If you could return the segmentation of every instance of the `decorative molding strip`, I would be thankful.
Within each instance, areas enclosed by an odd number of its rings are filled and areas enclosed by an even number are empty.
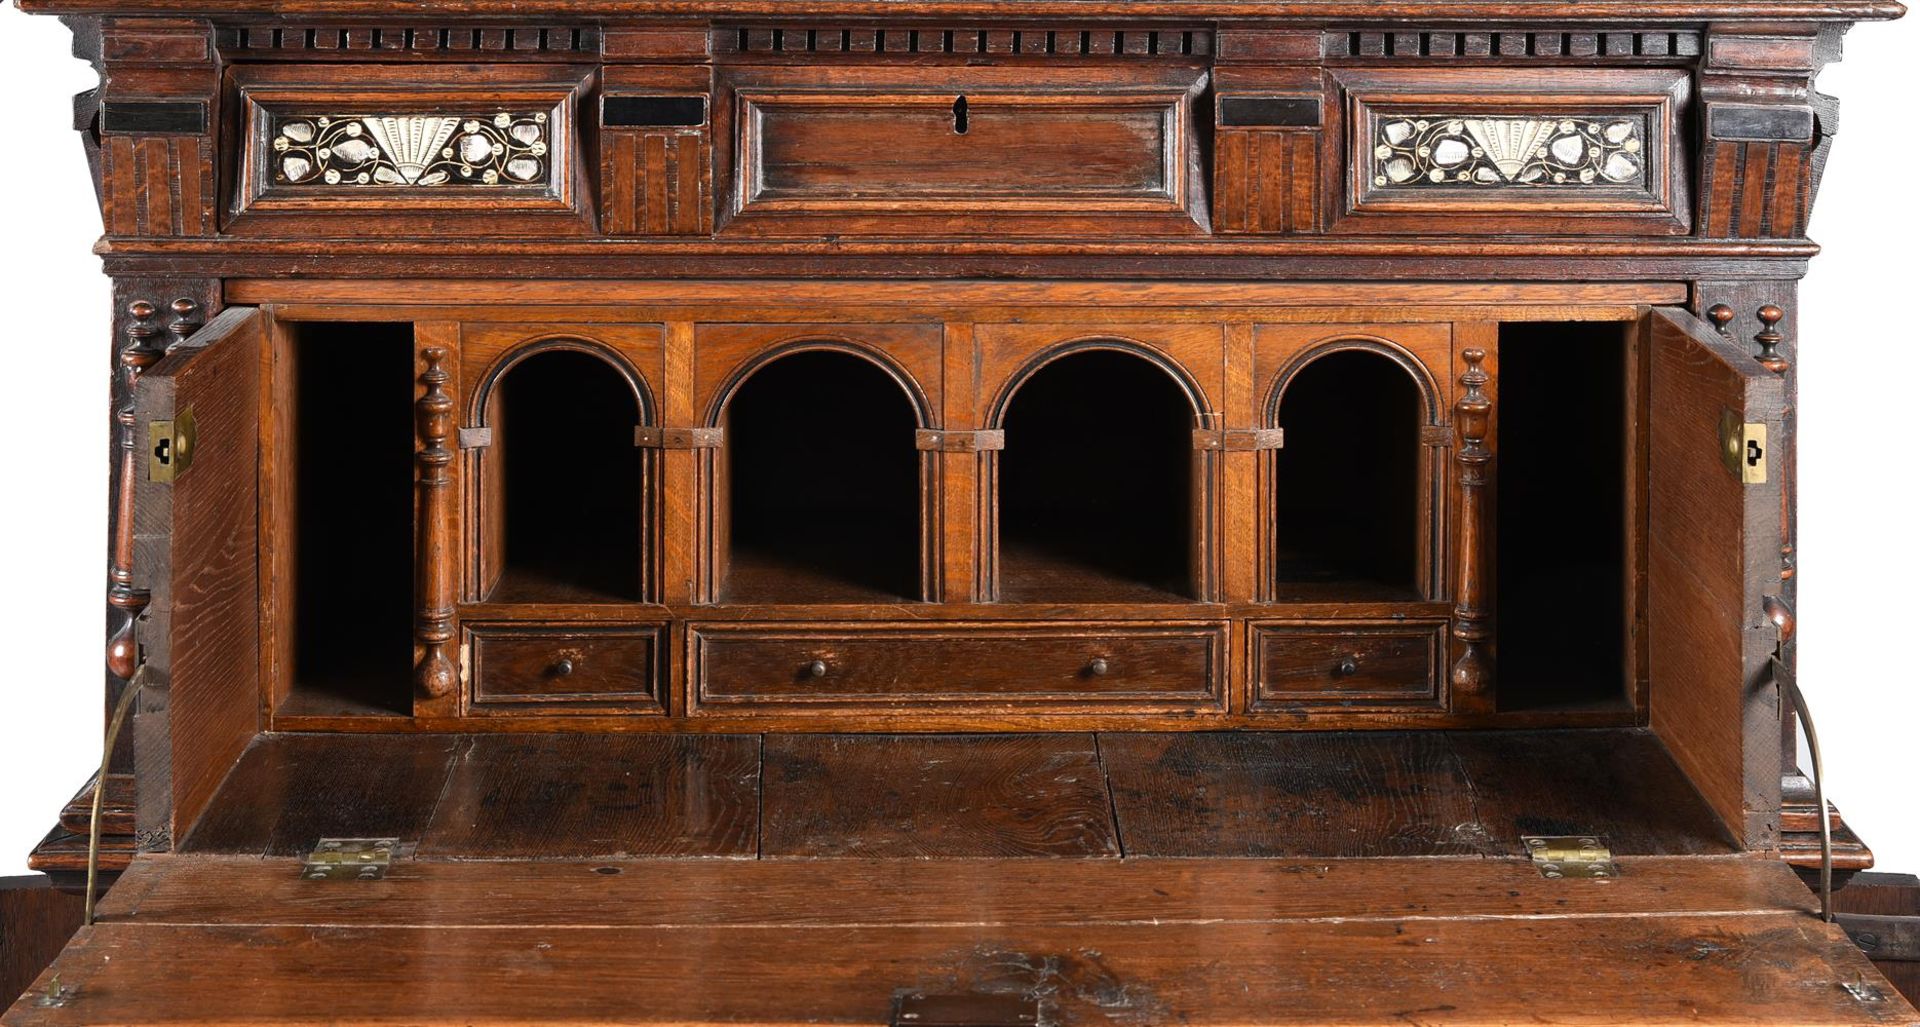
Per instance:
[[[1470,118],[1440,115],[1378,117],[1373,130],[1373,185],[1377,188],[1468,185],[1479,186],[1646,186],[1645,119],[1639,116],[1593,115],[1563,118],[1489,117]]]
[[[549,177],[547,113],[516,114],[501,112],[492,116],[434,115],[342,115],[320,116],[276,115],[270,125],[273,153],[271,167],[276,183],[290,185],[367,186],[479,186],[544,184]]]
[[[714,52],[783,53],[1015,54],[1047,56],[1120,56],[1199,57],[1213,54],[1213,36],[1210,30],[1169,28],[1147,30],[967,28],[781,27],[749,26],[718,28],[714,34]]]
[[[1702,54],[1702,37],[1699,32],[1640,29],[1594,32],[1525,30],[1468,32],[1437,30],[1393,32],[1371,31],[1328,31],[1323,36],[1323,55],[1332,58],[1577,58],[1600,57],[1606,58],[1691,59]]]
[[[398,26],[261,26],[225,26],[217,30],[217,47],[223,51],[270,52],[293,52],[305,57],[332,52],[356,55],[371,51],[404,52],[415,54],[443,53],[464,56],[476,52],[519,54],[599,54],[603,40],[598,26],[550,27]]]

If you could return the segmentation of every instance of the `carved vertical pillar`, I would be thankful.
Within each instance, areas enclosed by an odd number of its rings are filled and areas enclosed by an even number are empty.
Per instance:
[[[416,404],[417,429],[420,437],[418,496],[417,578],[420,592],[415,638],[421,650],[416,670],[416,683],[421,693],[433,699],[451,694],[459,678],[450,651],[454,636],[454,573],[452,527],[451,465],[455,456],[449,444],[453,430],[454,400],[446,389],[452,375],[444,368],[449,352],[443,347],[429,347],[422,351],[425,368],[419,379],[424,390]]]
[[[127,341],[120,355],[120,401],[116,410],[118,466],[107,600],[114,617],[107,645],[107,668],[114,677],[124,681],[132,677],[138,662],[134,625],[151,600],[149,592],[133,584],[135,492],[141,447],[136,433],[135,388],[141,376],[165,354],[153,342],[163,329],[152,322],[157,310],[149,301],[136,300],[127,307],[131,320],[126,329]]]
[[[1491,379],[1481,365],[1487,353],[1480,349],[1467,349],[1461,354],[1467,366],[1458,379],[1463,390],[1453,409],[1458,440],[1456,460],[1460,490],[1456,587],[1453,636],[1461,644],[1460,655],[1451,672],[1451,703],[1456,712],[1480,712],[1492,709],[1493,667],[1489,644],[1493,636],[1487,571],[1489,466],[1494,456],[1486,444],[1494,404],[1485,390]]]

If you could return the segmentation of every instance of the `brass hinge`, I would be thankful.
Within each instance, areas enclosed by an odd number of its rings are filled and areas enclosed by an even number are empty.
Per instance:
[[[301,875],[306,880],[344,880],[375,881],[385,877],[400,842],[398,838],[322,838],[303,861]]]
[[[148,455],[149,481],[161,483],[171,483],[191,465],[197,437],[196,424],[193,411],[191,407],[180,411],[172,420],[150,420],[148,427]]]
[[[1720,435],[1722,458],[1729,472],[1744,484],[1765,484],[1768,479],[1768,432],[1766,423],[1745,422],[1739,414],[1729,409],[1723,409],[1720,427]]]
[[[1618,875],[1618,869],[1604,840],[1595,836],[1523,836],[1522,843],[1542,876],[1551,879],[1580,878],[1611,878]]]

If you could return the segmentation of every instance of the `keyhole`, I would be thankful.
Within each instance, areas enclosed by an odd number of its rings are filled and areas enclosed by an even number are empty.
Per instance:
[[[1758,442],[1749,440],[1746,447],[1746,461],[1749,467],[1758,467],[1763,457],[1763,450]]]
[[[172,456],[170,439],[161,438],[156,445],[153,454],[157,463],[163,466],[170,464]]]
[[[958,134],[965,135],[969,128],[968,119],[968,102],[966,96],[962,95],[956,98],[953,105],[953,115],[954,131]]]

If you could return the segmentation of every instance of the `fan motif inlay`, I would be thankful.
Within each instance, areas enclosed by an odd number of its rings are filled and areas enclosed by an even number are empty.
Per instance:
[[[1443,115],[1379,117],[1374,125],[1372,183],[1377,188],[1452,186],[1644,186],[1647,166],[1644,119],[1638,117],[1600,116],[1475,118]]]

